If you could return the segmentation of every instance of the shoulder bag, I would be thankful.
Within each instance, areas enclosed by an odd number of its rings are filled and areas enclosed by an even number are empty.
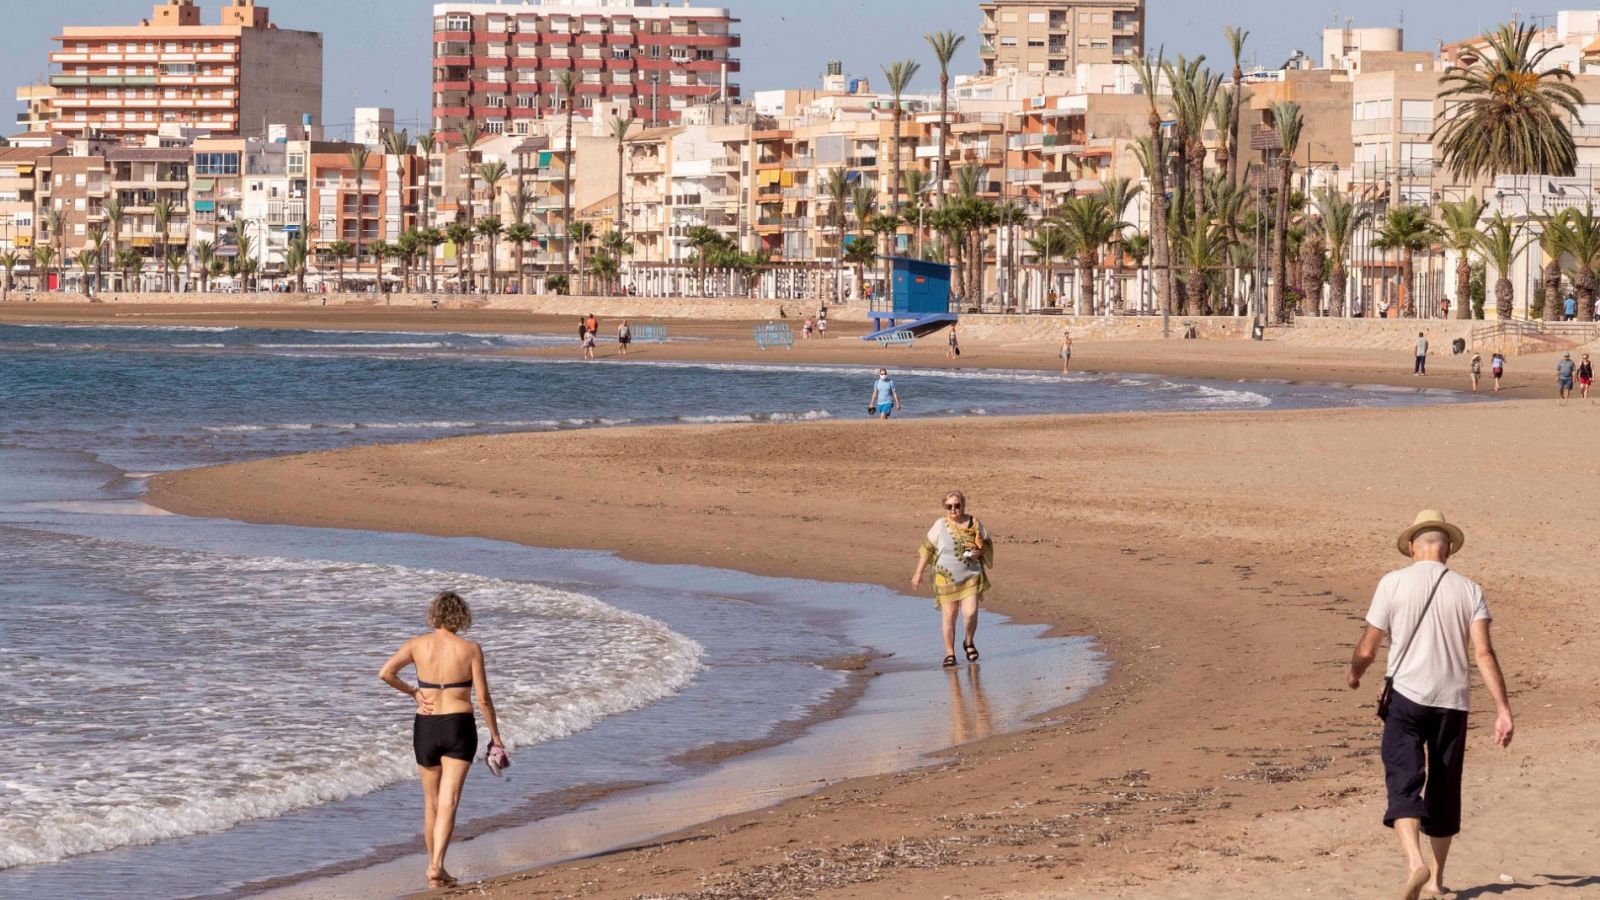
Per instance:
[[[1442,580],[1448,575],[1450,570],[1446,568],[1436,581],[1429,593],[1423,609],[1413,630],[1390,669],[1397,674],[1399,668],[1422,626]],[[1386,674],[1383,687],[1377,700],[1377,717],[1386,721],[1392,697],[1394,677],[1392,674]]]

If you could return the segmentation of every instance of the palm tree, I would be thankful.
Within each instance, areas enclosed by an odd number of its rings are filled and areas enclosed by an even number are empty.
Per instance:
[[[497,248],[505,229],[502,220],[496,215],[488,215],[478,221],[474,229],[477,235],[483,237],[487,243],[488,277],[487,291],[492,294],[499,293],[497,266]]]
[[[1066,253],[1074,258],[1078,269],[1079,303],[1073,314],[1095,315],[1095,269],[1106,246],[1116,240],[1125,226],[1102,194],[1071,197],[1057,211],[1054,218],[1064,236]]]
[[[1478,222],[1488,205],[1474,196],[1459,202],[1444,202],[1440,204],[1440,227],[1443,246],[1457,254],[1456,270],[1455,309],[1457,319],[1471,319],[1471,255],[1480,245]]]
[[[153,206],[154,220],[156,228],[160,235],[160,251],[156,258],[163,263],[169,252],[171,219],[176,210],[175,205],[167,199],[160,199]],[[172,290],[167,283],[163,274],[163,290]]]
[[[1542,318],[1546,321],[1559,321],[1562,312],[1560,291],[1562,274],[1561,259],[1564,251],[1561,245],[1561,233],[1558,227],[1558,217],[1563,214],[1542,217],[1539,244],[1545,263],[1542,275],[1542,289],[1543,303]]]
[[[169,250],[166,255],[161,261],[165,274],[166,283],[169,285],[168,290],[176,292],[179,287],[178,273],[183,267],[186,261],[185,254],[179,250]]]
[[[1229,263],[1229,251],[1232,243],[1224,226],[1212,224],[1204,228],[1194,228],[1182,238],[1182,248],[1189,265],[1190,271],[1185,289],[1186,315],[1199,316],[1210,314],[1209,299],[1213,288],[1220,286],[1222,271]]]
[[[1474,248],[1488,266],[1494,267],[1497,277],[1494,290],[1497,312],[1501,319],[1511,318],[1514,291],[1510,274],[1515,260],[1527,245],[1524,235],[1524,226],[1507,219],[1503,214],[1497,212],[1494,218],[1487,222],[1481,233],[1473,230]]]
[[[463,267],[464,260],[466,255],[464,249],[470,241],[473,233],[472,229],[464,222],[452,222],[445,228],[444,234],[456,248],[456,271],[458,283],[465,289],[466,283],[466,277]]]
[[[8,298],[13,284],[14,272],[16,268],[22,261],[22,256],[15,249],[0,252],[0,267],[4,272],[3,294]]]
[[[1190,62],[1181,56],[1166,68],[1173,91],[1173,107],[1178,120],[1181,137],[1176,147],[1186,172],[1182,183],[1188,186],[1187,194],[1192,205],[1193,230],[1204,231],[1207,223],[1204,166],[1206,150],[1204,140],[1206,123],[1216,106],[1222,77],[1201,66],[1204,56]],[[1192,271],[1189,279],[1192,283],[1196,276]]]
[[[94,252],[96,260],[95,270],[94,287],[96,291],[104,291],[104,281],[103,277],[106,240],[106,234],[105,225],[98,223],[94,223],[87,228],[87,239],[88,247]]]
[[[632,254],[634,249],[633,244],[627,240],[621,231],[613,229],[601,236],[600,244],[602,251],[615,259],[617,263],[617,270],[614,274],[614,289],[620,290],[620,269],[622,257]]]
[[[1291,178],[1294,164],[1293,159],[1298,146],[1303,125],[1300,107],[1293,102],[1277,101],[1270,107],[1279,144],[1279,169],[1277,209],[1273,224],[1272,281],[1269,299],[1269,323],[1276,324],[1283,322],[1285,313],[1285,293],[1287,286],[1287,242],[1289,226],[1289,207]]]
[[[1314,317],[1321,315],[1321,302],[1327,264],[1325,243],[1323,233],[1315,223],[1307,222],[1299,249],[1299,286],[1304,310]]]
[[[1230,185],[1237,188],[1239,184],[1239,165],[1241,157],[1239,133],[1242,116],[1243,89],[1242,82],[1243,73],[1241,65],[1243,48],[1250,33],[1232,25],[1225,27],[1225,37],[1233,59],[1232,76],[1232,86],[1228,98],[1233,109],[1228,119],[1229,127],[1226,142],[1228,161],[1228,177]]]
[[[1371,213],[1363,206],[1354,203],[1342,194],[1325,190],[1318,192],[1316,203],[1322,236],[1330,258],[1330,308],[1336,315],[1345,316],[1347,285],[1347,257],[1356,231],[1371,217]]]
[[[948,178],[947,136],[949,128],[949,66],[956,53],[965,40],[964,36],[952,31],[947,30],[923,35],[934,53],[940,72],[940,125],[938,147],[934,173],[938,208],[943,209],[946,202],[946,182]]]
[[[616,229],[624,232],[626,227],[624,214],[626,141],[629,132],[637,120],[633,117],[613,116],[610,122],[610,131],[612,138],[616,141],[617,163],[617,202]]]
[[[437,259],[437,248],[443,245],[447,240],[445,233],[439,229],[430,227],[419,231],[419,240],[422,245],[427,247],[428,255],[429,290],[437,292],[438,288],[436,265]]]
[[[1141,159],[1149,185],[1151,204],[1150,238],[1152,242],[1151,263],[1154,270],[1154,290],[1157,306],[1163,309],[1170,309],[1171,285],[1169,223],[1169,204],[1166,185],[1166,165],[1169,151],[1163,128],[1163,117],[1158,94],[1164,63],[1162,50],[1158,49],[1154,60],[1142,56],[1131,60],[1147,101],[1147,126],[1150,134],[1140,140]]]
[[[925,200],[929,185],[929,175],[924,169],[906,169],[902,174],[902,190],[907,198],[906,205],[902,212],[902,219],[907,226],[913,228],[915,239],[914,255],[920,259],[922,253],[922,226],[925,222],[927,209]]]
[[[1401,317],[1417,316],[1414,300],[1414,255],[1430,248],[1435,242],[1437,231],[1424,208],[1413,206],[1397,206],[1389,209],[1381,222],[1371,243],[1375,249],[1396,251],[1400,254],[1401,282]]]
[[[75,256],[74,260],[80,271],[81,290],[86,297],[91,296],[90,276],[94,269],[98,254],[90,249],[84,249]]]
[[[34,261],[37,269],[36,274],[36,290],[44,293],[48,290],[47,283],[52,262],[56,259],[56,252],[54,247],[46,243],[35,247],[33,251]]]
[[[69,217],[68,212],[54,207],[45,209],[44,216],[52,259],[65,261],[65,252],[64,248],[65,232]],[[44,265],[44,274],[48,279],[49,271],[49,265]],[[63,286],[58,284],[58,289]]]
[[[1595,220],[1593,208],[1580,211],[1573,209],[1567,210],[1559,218],[1555,226],[1557,245],[1571,259],[1574,270],[1573,283],[1577,296],[1577,311],[1579,320],[1592,321],[1597,286],[1596,273],[1600,268],[1600,221]]]
[[[130,247],[118,251],[115,258],[116,267],[123,274],[123,289],[137,291],[140,286],[137,280],[142,271],[144,263],[144,257]]]
[[[326,252],[334,258],[337,268],[337,284],[339,292],[345,292],[345,261],[354,256],[354,247],[349,241],[337,240],[326,247]]]
[[[287,249],[285,259],[285,267],[287,272],[294,275],[296,279],[296,291],[301,294],[305,293],[304,280],[309,256],[307,243],[303,237],[298,237],[290,241]],[[216,264],[217,260],[213,260],[207,267],[207,276],[208,282],[211,276],[210,268]]]
[[[420,201],[419,230],[431,227],[430,209],[431,179],[431,158],[437,145],[437,139],[432,132],[424,132],[418,136],[415,145],[418,154],[421,158],[421,178],[423,186]]]
[[[572,226],[573,202],[573,172],[575,165],[575,134],[573,128],[575,101],[575,79],[571,69],[558,73],[557,80],[565,107],[565,134],[566,150],[563,169],[563,217],[562,221],[563,253],[563,273],[570,277],[572,273],[571,241],[567,239]]]
[[[524,281],[524,272],[525,250],[527,244],[535,240],[536,234],[532,226],[524,222],[517,222],[505,228],[504,239],[513,245],[515,256],[516,279],[518,294],[523,293],[525,288]]]
[[[482,140],[483,133],[477,121],[469,119],[464,124],[459,133],[462,141],[465,158],[465,172],[467,180],[467,202],[465,207],[467,222],[471,223],[473,219],[473,199],[475,195],[475,163],[474,158],[476,145]]]
[[[212,241],[202,240],[197,242],[194,248],[194,254],[201,276],[201,292],[209,291],[209,275],[211,262],[216,259],[215,246]]]
[[[847,169],[842,165],[828,170],[823,182],[824,194],[829,199],[829,217],[833,222],[836,238],[836,263],[839,270],[844,268],[845,243],[844,239],[846,222],[847,205],[851,196],[851,189]],[[836,295],[841,289],[836,276]],[[842,297],[835,296],[836,302],[842,301]]]
[[[488,196],[487,216],[495,218],[498,225],[503,223],[498,214],[498,185],[507,174],[507,166],[503,162],[495,161],[481,164],[477,168],[477,177],[485,183]],[[495,243],[491,241],[488,248],[491,270],[495,264],[494,257],[497,251]],[[475,233],[483,233],[474,227]]]
[[[109,246],[107,252],[109,258],[115,263],[118,256],[118,243],[122,226],[126,215],[124,206],[115,199],[109,199],[101,206],[109,228]]]
[[[364,172],[372,152],[365,145],[358,145],[348,150],[348,162],[355,172],[356,220],[354,254],[358,276],[360,271],[362,254],[362,236],[364,221],[364,205],[363,200]]]
[[[1066,233],[1059,225],[1048,219],[1042,224],[1035,238],[1029,238],[1027,242],[1034,255],[1043,267],[1048,303],[1049,299],[1048,294],[1054,282],[1052,264],[1055,259],[1064,257],[1069,253]]]
[[[1452,175],[1462,182],[1503,174],[1572,176],[1577,163],[1575,144],[1567,122],[1581,120],[1582,92],[1572,84],[1573,74],[1560,66],[1539,70],[1546,56],[1556,49],[1556,44],[1533,51],[1538,29],[1532,24],[1507,23],[1486,39],[1487,47],[1464,66],[1455,63],[1442,75],[1439,100],[1454,111],[1434,129],[1431,138]]]
[[[899,192],[901,188],[901,171],[903,151],[902,142],[902,119],[903,115],[902,96],[919,70],[921,65],[912,60],[900,60],[882,68],[893,99],[892,115],[893,119],[891,172],[889,213],[898,217],[901,207]]]
[[[576,253],[576,264],[579,271],[583,270],[583,256],[585,247],[593,241],[596,235],[593,225],[588,222],[581,221],[573,224],[570,229],[567,236],[575,247]]]

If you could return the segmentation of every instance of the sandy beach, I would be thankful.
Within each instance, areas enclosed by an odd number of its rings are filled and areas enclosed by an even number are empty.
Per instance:
[[[960,747],[926,770],[841,783],[768,810],[713,821],[648,847],[524,873],[480,886],[489,896],[1112,896],[1145,897],[1389,896],[1402,877],[1398,855],[1383,828],[1373,685],[1347,691],[1342,672],[1377,577],[1402,563],[1392,537],[1421,506],[1438,506],[1468,531],[1468,547],[1453,565],[1485,585],[1519,720],[1516,744],[1498,752],[1481,717],[1473,726],[1466,787],[1467,826],[1451,862],[1451,882],[1467,897],[1533,889],[1571,897],[1600,895],[1592,765],[1600,728],[1595,715],[1590,517],[1600,466],[1584,448],[1600,427],[1596,407],[1545,400],[1544,359],[1514,359],[1511,402],[1421,409],[1043,417],[626,429],[462,438],[412,445],[371,447],[177,473],[155,479],[149,500],[172,511],[261,522],[479,536],[544,546],[608,549],[637,561],[698,563],[752,572],[903,587],[941,490],[961,486],[1000,543],[992,609],[1098,639],[1115,663],[1107,684],[1029,730]],[[1082,343],[1083,367],[1235,378],[1282,377],[1417,386],[1394,355],[1231,342],[1167,342],[1137,346]],[[797,361],[942,360],[942,350],[894,351],[829,340],[780,357]],[[650,349],[654,357],[751,358],[727,323],[706,323],[705,341]],[[971,346],[962,364],[1049,366],[1052,348]],[[928,610],[928,666],[937,675],[936,619]],[[467,313],[450,329],[500,329]],[[1427,387],[1461,386],[1460,372],[1426,378]],[[371,316],[338,327],[378,328]]]

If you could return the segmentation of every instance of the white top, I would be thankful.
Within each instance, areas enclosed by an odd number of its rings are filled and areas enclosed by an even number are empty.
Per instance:
[[[1416,342],[1416,354],[1419,356],[1426,355],[1428,350],[1428,341],[1424,338],[1419,337]]]
[[[1436,562],[1416,562],[1409,566],[1385,575],[1378,585],[1365,621],[1389,634],[1388,675],[1394,678],[1394,689],[1414,702],[1425,706],[1468,711],[1470,682],[1469,633],[1471,622],[1491,619],[1480,585],[1453,571],[1444,576],[1420,630],[1418,624],[1430,589],[1446,567]],[[1393,664],[1414,631],[1418,633],[1396,672]]]

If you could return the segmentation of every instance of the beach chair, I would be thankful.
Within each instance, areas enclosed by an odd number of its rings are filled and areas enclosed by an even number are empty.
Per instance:
[[[893,346],[898,347],[913,347],[916,336],[911,330],[898,330],[885,334],[879,335],[875,340],[883,347]]]
[[[754,326],[754,338],[758,348],[764,351],[773,347],[781,347],[787,349],[792,349],[794,345],[794,337],[791,327],[785,323],[765,323]]]

